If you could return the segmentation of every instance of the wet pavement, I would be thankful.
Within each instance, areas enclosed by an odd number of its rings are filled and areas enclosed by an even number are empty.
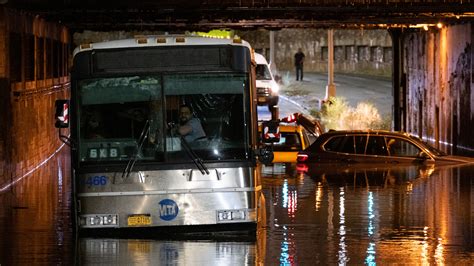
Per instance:
[[[364,102],[372,103],[377,109],[380,115],[384,117],[391,115],[393,103],[392,84],[389,78],[382,77],[356,76],[336,73],[334,76],[336,89],[336,97],[344,98],[350,107],[356,107],[359,103]],[[304,81],[295,81],[294,73],[290,72],[284,72],[282,78],[283,83],[280,87],[280,95],[283,95],[302,108],[308,113],[312,110],[319,110],[322,102],[326,97],[327,74],[323,73],[305,73]]]
[[[69,168],[69,156],[64,149],[61,153],[46,160],[43,165],[31,173],[11,180],[9,184],[0,184],[0,265],[70,265],[74,262],[73,253],[74,242],[72,238],[71,207],[71,184]]]
[[[158,265],[255,265],[380,264],[472,264],[474,260],[474,181],[474,166],[452,167],[417,166],[363,170],[344,169],[343,173],[332,170],[316,172],[309,171],[310,175],[299,172],[294,164],[268,166],[263,169],[263,188],[266,199],[266,221],[258,231],[255,240],[220,239],[188,240],[177,239],[157,240],[153,239],[73,238],[70,220],[70,182],[57,170],[58,160],[53,159],[45,168],[18,182],[14,188],[0,193],[0,265]],[[44,178],[46,172],[55,174],[56,178]]]
[[[442,168],[412,166],[393,169],[372,169],[371,171],[346,169],[344,173],[332,174],[338,169],[328,169],[325,174],[292,178],[277,178],[267,177],[264,184],[269,215],[266,262],[270,265],[282,264],[370,264],[374,263],[410,265],[415,264],[472,264],[474,260],[473,221],[473,167],[453,168],[446,167]],[[272,257],[269,253],[273,253],[279,260]]]

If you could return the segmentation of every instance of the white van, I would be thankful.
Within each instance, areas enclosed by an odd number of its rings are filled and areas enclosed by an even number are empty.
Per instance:
[[[257,64],[256,71],[256,79],[257,95],[258,105],[267,105],[270,107],[277,105],[279,100],[279,86],[274,79],[273,75],[270,70],[270,66],[263,55],[255,53],[255,59]]]

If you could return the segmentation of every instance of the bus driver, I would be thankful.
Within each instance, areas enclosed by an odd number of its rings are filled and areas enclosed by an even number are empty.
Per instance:
[[[175,131],[184,137],[185,141],[189,143],[199,139],[202,139],[206,137],[206,135],[201,124],[200,120],[192,115],[191,107],[185,104],[180,106],[179,111],[179,125]]]

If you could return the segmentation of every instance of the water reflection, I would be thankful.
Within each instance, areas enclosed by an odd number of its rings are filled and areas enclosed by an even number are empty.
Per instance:
[[[366,252],[367,256],[366,254],[365,264],[370,265],[375,265],[376,254],[376,250],[375,249],[376,245],[374,239],[374,230],[375,232],[374,220],[375,216],[374,211],[374,203],[373,192],[369,192],[368,195],[368,225],[367,230],[368,232],[369,244]]]
[[[268,233],[266,260],[278,264],[271,257],[290,258],[297,263],[328,264],[344,264],[349,263],[374,265],[378,263],[413,264],[470,264],[474,259],[473,231],[472,224],[474,180],[474,166],[456,167],[438,167],[420,164],[406,167],[393,166],[337,167],[325,169],[317,165],[307,168],[304,176],[279,175],[277,182],[275,175],[265,175],[264,184],[267,198],[277,199],[279,195],[296,195],[297,209],[293,212],[288,212],[289,205],[273,204],[268,210],[271,217],[268,228],[275,228]],[[274,254],[274,242],[279,242],[286,255]],[[288,248],[290,244],[298,248],[293,252]],[[292,236],[293,242],[288,242],[288,235]],[[312,187],[312,192],[308,192],[308,187]]]
[[[104,239],[84,238],[79,240],[79,247],[78,256],[76,260],[80,265],[188,265],[243,265],[254,264],[256,260],[256,242],[227,242],[205,241],[169,241],[147,240],[121,239]]]
[[[281,243],[280,261],[280,265],[295,265],[295,251],[296,247],[295,246],[295,242],[292,238],[293,233],[290,233],[287,226],[283,226],[283,240]]]
[[[323,191],[322,183],[321,182],[317,182],[317,184],[315,196],[315,210],[318,211],[319,211],[320,208],[322,203]]]
[[[60,153],[46,161],[39,167],[22,175],[21,178],[11,178],[9,183],[3,185],[8,188],[0,192],[0,265],[24,265],[28,264],[43,265],[73,264],[73,249],[71,216],[70,208],[71,204],[70,179],[64,177],[63,173],[69,170],[69,164],[66,155]]]
[[[338,231],[339,237],[339,245],[338,258],[338,262],[341,266],[341,264],[346,264],[349,260],[348,256],[347,258],[347,253],[345,239],[346,234],[345,227],[345,207],[344,188],[340,186],[339,201],[339,233]]]
[[[298,173],[295,167],[278,166],[264,172],[262,183],[266,201],[266,224],[259,227],[256,241],[217,240],[210,239],[197,241],[172,239],[166,240],[147,239],[79,238],[76,243],[72,237],[70,214],[71,203],[70,190],[71,186],[66,165],[67,160],[54,159],[51,164],[45,165],[34,174],[22,180],[0,196],[0,265],[32,264],[47,265],[182,265],[249,265],[297,265],[338,264],[471,265],[474,260],[474,217],[474,167],[434,167],[422,165],[407,167],[369,167],[365,168],[335,167],[325,170],[308,168],[306,174]]]

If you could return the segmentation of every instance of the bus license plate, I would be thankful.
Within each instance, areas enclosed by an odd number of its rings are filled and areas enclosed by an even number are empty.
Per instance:
[[[264,97],[258,97],[258,102],[265,102],[266,100],[266,98]]]
[[[128,220],[128,226],[138,226],[151,225],[152,221],[151,220],[151,216],[148,214],[144,215],[129,215]]]

